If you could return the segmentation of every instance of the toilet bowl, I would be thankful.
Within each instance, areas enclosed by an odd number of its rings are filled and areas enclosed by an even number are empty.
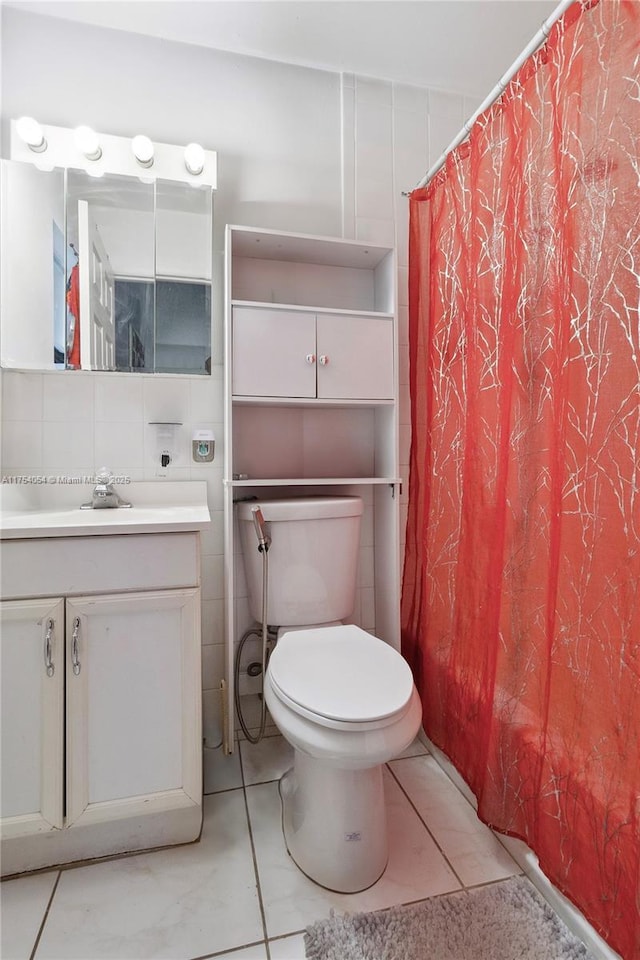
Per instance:
[[[301,870],[318,884],[338,892],[358,892],[378,881],[389,859],[382,765],[411,744],[421,724],[421,704],[405,659],[387,644],[352,624],[282,632],[270,660],[265,681],[265,701],[275,723],[295,751],[294,767],[283,778],[280,786],[283,809],[283,828],[288,851]]]
[[[334,891],[350,893],[365,889],[379,879],[389,859],[382,765],[405,749],[414,738],[421,724],[421,706],[408,664],[392,646],[355,625],[344,624],[354,610],[363,503],[360,497],[342,496],[239,501],[237,510],[251,612],[256,621],[279,626],[278,639],[266,669],[263,694],[272,719],[294,749],[294,766],[280,781],[285,842],[294,862],[315,882]]]

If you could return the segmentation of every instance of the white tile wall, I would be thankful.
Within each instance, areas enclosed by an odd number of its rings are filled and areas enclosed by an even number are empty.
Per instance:
[[[95,381],[95,391],[94,398],[96,422],[111,422],[126,421],[143,423],[143,377],[129,374],[121,375],[114,374],[110,376],[98,376]]]
[[[43,377],[37,373],[25,373],[18,377],[6,373],[3,377],[3,409],[5,413],[10,409],[16,417],[24,420],[41,421],[43,416]]]
[[[81,422],[91,422],[94,418],[94,395],[95,379],[89,375],[55,372],[50,375],[43,376],[43,419],[47,421],[72,423]]]
[[[435,116],[451,118],[459,122],[458,130],[465,118],[463,115],[464,109],[463,96],[459,94],[441,90],[433,89],[429,89],[429,113],[431,117]]]

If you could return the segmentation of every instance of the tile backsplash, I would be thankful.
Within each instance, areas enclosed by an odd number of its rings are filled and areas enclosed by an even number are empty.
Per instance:
[[[2,377],[3,429],[1,459],[3,473],[70,474],[92,474],[105,465],[116,474],[130,476],[132,480],[155,480],[165,473],[167,479],[208,479],[222,470],[223,436],[223,366],[213,366],[211,377],[128,374],[70,371],[56,371],[41,373],[5,370]],[[194,429],[210,428],[216,435],[216,456],[212,464],[195,464],[191,458],[191,439]],[[153,421],[177,422],[171,465],[162,472],[157,454],[158,440]]]

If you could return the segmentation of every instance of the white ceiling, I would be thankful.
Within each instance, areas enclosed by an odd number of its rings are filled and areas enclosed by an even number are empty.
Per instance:
[[[555,0],[14,0],[5,4],[27,11],[286,62],[389,79],[402,82],[458,91],[482,99],[511,65],[556,6]]]

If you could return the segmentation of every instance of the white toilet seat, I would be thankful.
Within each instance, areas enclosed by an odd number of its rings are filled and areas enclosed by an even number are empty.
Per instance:
[[[268,675],[273,693],[295,713],[323,726],[352,731],[377,730],[395,723],[409,710],[414,688],[411,670],[401,655],[386,643],[354,625],[340,625],[288,631],[281,636],[269,661]]]

